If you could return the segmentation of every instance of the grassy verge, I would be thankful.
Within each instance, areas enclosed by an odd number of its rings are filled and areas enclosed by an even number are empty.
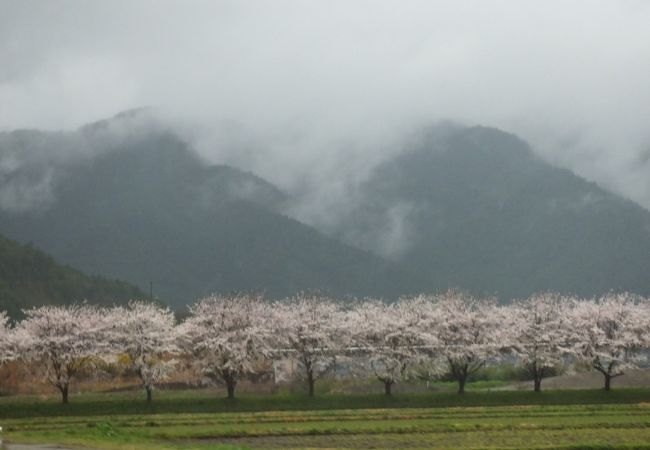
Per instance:
[[[280,411],[389,408],[442,408],[466,406],[607,404],[650,402],[650,389],[619,389],[608,392],[597,390],[556,390],[537,393],[530,391],[484,391],[468,392],[464,395],[448,392],[425,394],[403,394],[390,397],[379,395],[325,395],[312,398],[306,396],[286,394],[276,395],[243,395],[233,401],[225,399],[221,391],[207,390],[185,391],[158,391],[152,404],[147,405],[141,392],[72,395],[68,405],[61,405],[57,398],[42,399],[37,397],[10,397],[0,398],[0,417],[6,418],[64,416],[144,414],[248,412],[276,410]]]
[[[592,448],[650,448],[650,390],[621,389],[613,392],[594,391],[502,392],[470,392],[463,396],[446,393],[397,396],[391,399],[380,396],[323,396],[312,399],[300,396],[249,396],[233,401],[217,398],[214,391],[187,391],[159,393],[157,400],[150,408],[141,398],[126,394],[82,395],[75,397],[70,405],[60,405],[53,401],[39,402],[33,398],[0,398],[0,423],[5,429],[4,438],[16,442],[43,442],[95,448],[130,450],[166,449],[303,448],[553,448],[561,449]]]

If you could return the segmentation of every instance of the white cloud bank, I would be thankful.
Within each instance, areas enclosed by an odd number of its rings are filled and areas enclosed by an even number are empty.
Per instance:
[[[573,170],[650,208],[650,3],[645,1],[380,1],[376,0],[278,1],[64,1],[0,0],[0,131],[21,128],[72,128],[135,106],[154,105],[189,131],[199,149],[214,161],[229,162],[250,169],[292,191],[319,185],[324,208],[344,195],[351,178],[398,147],[403,134],[422,125],[447,118],[470,124],[492,125],[522,135],[548,160]]]

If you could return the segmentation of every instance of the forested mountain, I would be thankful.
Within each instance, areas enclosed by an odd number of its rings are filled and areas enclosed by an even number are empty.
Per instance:
[[[421,273],[436,288],[459,286],[480,294],[508,298],[527,295],[538,290],[554,290],[587,296],[622,289],[650,295],[650,212],[634,203],[606,191],[566,170],[551,166],[536,157],[526,143],[514,136],[492,128],[445,125],[431,128],[398,156],[383,163],[360,188],[354,209],[344,217],[333,234],[349,243],[378,253]]]
[[[20,242],[31,242],[64,263],[87,273],[130,281],[147,292],[152,281],[154,295],[178,308],[209,293],[259,289],[271,297],[283,297],[305,289],[319,289],[341,296],[394,298],[398,295],[460,287],[481,295],[496,295],[505,300],[543,290],[552,290],[588,296],[619,288],[650,295],[650,211],[537,158],[525,142],[514,136],[492,128],[443,125],[429,128],[372,171],[334,226],[320,231],[283,214],[296,201],[265,180],[234,167],[207,164],[172,131],[135,110],[64,134],[31,130],[0,133],[0,233]]]
[[[18,186],[43,184],[43,173],[52,170],[47,186],[52,192],[36,192],[35,208],[5,208],[0,217],[0,231],[21,242],[32,242],[62,261],[87,273],[100,274],[130,281],[147,290],[152,280],[154,296],[179,307],[210,293],[237,290],[259,290],[271,297],[283,297],[304,289],[319,289],[336,294],[396,296],[401,293],[420,290],[425,286],[417,277],[370,253],[346,245],[278,212],[286,196],[272,185],[253,175],[231,167],[206,165],[174,134],[158,127],[110,142],[105,132],[116,126],[110,120],[85,127],[77,133],[52,138],[99,147],[90,157],[84,149],[75,150],[78,155],[45,170],[34,164],[15,169],[5,180],[5,193],[12,181]],[[21,132],[21,151],[29,153],[40,143],[49,141],[48,135],[36,132]],[[4,153],[17,152],[16,136],[4,136]],[[121,115],[116,121],[130,119]]]
[[[0,236],[0,310],[5,310],[13,317],[18,317],[22,308],[47,304],[62,304],[85,301],[102,304],[122,303],[134,298],[144,298],[144,294],[134,286],[127,283],[110,280],[100,277],[89,277],[69,267],[57,264],[50,256],[29,245],[22,245]]]

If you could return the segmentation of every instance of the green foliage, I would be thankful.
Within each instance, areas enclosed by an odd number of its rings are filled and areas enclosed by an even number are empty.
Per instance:
[[[115,428],[111,422],[105,421],[103,422],[99,422],[95,424],[94,424],[100,434],[108,438],[112,438],[116,436],[116,432]]]
[[[57,264],[53,258],[30,245],[22,245],[0,236],[0,310],[6,310],[11,317],[20,317],[23,308],[48,304],[60,304],[85,301],[101,304],[117,303],[145,296],[134,286],[123,282],[111,280],[96,276],[90,277],[67,266]]]

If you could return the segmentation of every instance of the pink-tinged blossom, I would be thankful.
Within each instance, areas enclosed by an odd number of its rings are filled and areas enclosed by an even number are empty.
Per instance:
[[[406,377],[410,368],[419,360],[420,354],[419,350],[426,345],[430,344],[430,340],[425,338],[420,331],[421,303],[408,300],[401,300],[397,303],[387,304],[374,300],[368,300],[356,305],[348,314],[348,324],[354,348],[368,359],[370,368],[379,381],[384,382],[385,395],[391,395],[392,386]]]
[[[153,389],[156,384],[165,379],[174,371],[176,361],[170,358],[177,352],[174,314],[167,307],[163,307],[153,303],[141,301],[132,301],[125,307],[118,307],[111,309],[111,325],[109,330],[108,339],[114,352],[126,356],[132,371],[137,374],[147,394],[147,401],[151,402]]]
[[[15,355],[14,348],[14,334],[12,330],[9,325],[9,320],[7,315],[5,311],[0,311],[0,366],[6,361],[13,359]]]
[[[562,364],[562,357],[567,354],[570,330],[574,325],[571,321],[568,312],[572,302],[572,298],[553,293],[544,292],[535,294],[525,300],[517,301],[511,305],[502,307],[507,323],[506,330],[510,331],[507,341],[513,354],[517,357],[534,381],[534,391],[540,391],[542,379],[550,373],[553,368]]]
[[[22,358],[42,369],[45,379],[61,392],[63,403],[67,403],[70,382],[82,371],[95,369],[97,358],[108,350],[104,337],[107,314],[105,310],[85,305],[55,306],[45,306],[24,310],[25,318],[16,328],[17,348]]]
[[[340,305],[327,297],[314,293],[300,293],[290,300],[273,304],[273,320],[278,340],[276,345],[288,356],[296,359],[305,376],[308,386],[309,396],[314,396],[315,381],[335,365],[337,356],[347,347],[349,336],[348,330],[345,326],[345,315]]]
[[[576,356],[588,362],[594,369],[603,374],[605,381],[605,390],[610,390],[612,379],[625,374],[626,369],[637,367],[641,350],[647,349],[649,328],[647,301],[628,293],[611,294],[604,296],[597,300],[585,301],[574,301],[570,313],[571,328],[572,332],[573,352]]]
[[[460,292],[452,290],[438,296],[432,316],[431,326],[438,340],[438,350],[441,357],[446,361],[450,373],[459,383],[459,393],[464,393],[465,385],[467,378],[484,366],[488,359],[499,356],[504,348],[508,333],[502,313],[493,300],[478,300]]]
[[[228,398],[234,398],[236,385],[242,377],[259,371],[260,364],[269,354],[270,323],[271,316],[268,305],[257,295],[238,294],[229,296],[214,295],[206,298],[189,307],[189,316],[179,329],[179,341],[184,349],[191,354],[195,363],[207,381],[226,384]]]

